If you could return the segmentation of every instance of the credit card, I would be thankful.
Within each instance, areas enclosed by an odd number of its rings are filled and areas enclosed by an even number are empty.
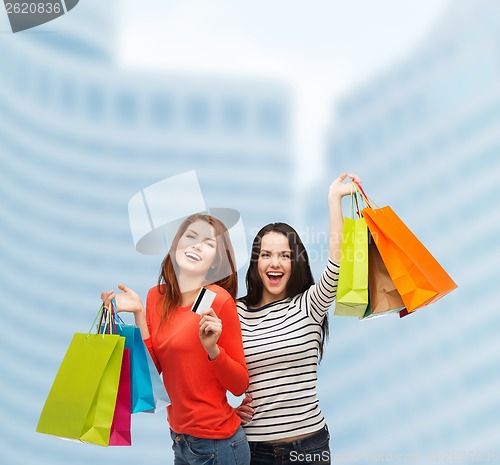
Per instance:
[[[206,310],[211,307],[214,300],[216,296],[216,293],[203,287],[202,287],[199,292],[192,307],[192,311],[196,313],[201,314],[202,311]]]

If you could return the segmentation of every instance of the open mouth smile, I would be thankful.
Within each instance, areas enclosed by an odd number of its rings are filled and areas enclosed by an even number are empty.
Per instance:
[[[284,273],[278,272],[270,272],[266,273],[269,280],[271,284],[279,284],[284,275]]]
[[[201,261],[201,257],[198,255],[192,252],[186,252],[185,255],[188,258],[195,261]]]

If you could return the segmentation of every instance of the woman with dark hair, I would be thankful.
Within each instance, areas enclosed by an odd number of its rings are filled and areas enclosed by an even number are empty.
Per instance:
[[[233,251],[228,232],[223,223],[211,216],[198,214],[189,217],[181,224],[163,261],[157,285],[149,290],[146,303],[146,314],[139,294],[123,285],[118,285],[122,293],[104,292],[101,297],[106,307],[115,297],[118,312],[133,312],[136,325],[140,328],[143,339],[161,375],[172,403],[167,408],[176,465],[195,465],[208,463],[216,465],[248,465],[250,457],[248,442],[241,426],[241,420],[227,401],[227,390],[239,397],[248,386],[248,373],[244,359],[240,326],[235,303],[237,288],[237,276]],[[216,293],[211,309],[202,309],[201,317],[191,310],[195,299],[202,286]]]
[[[328,263],[318,283],[314,284],[307,253],[299,236],[293,228],[283,223],[268,224],[259,231],[252,245],[251,260],[246,277],[247,295],[236,303],[241,322],[245,357],[250,377],[250,382],[246,397],[236,410],[241,419],[250,444],[252,465],[330,464],[329,433],[318,402],[316,390],[317,366],[321,359],[328,334],[328,310],[336,297],[343,223],[341,199],[352,192],[352,184],[342,182],[348,177],[360,184],[360,179],[354,174],[343,174],[330,185],[328,198],[330,221]]]

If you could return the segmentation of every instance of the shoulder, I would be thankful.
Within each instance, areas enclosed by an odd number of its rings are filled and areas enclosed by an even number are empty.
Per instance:
[[[243,311],[247,310],[247,306],[244,298],[240,298],[236,300],[236,305],[238,309]]]
[[[148,290],[147,297],[147,302],[148,306],[155,305],[162,302],[163,298],[163,296],[160,291],[157,285]]]
[[[231,295],[223,288],[215,284],[211,284],[206,288],[216,293],[216,296],[213,303],[213,308],[217,313],[217,309],[221,309],[226,306],[235,307],[235,302]]]
[[[158,286],[154,286],[149,289],[147,294],[148,298],[152,297],[152,298],[156,297],[160,297],[161,296],[160,292],[158,288]]]

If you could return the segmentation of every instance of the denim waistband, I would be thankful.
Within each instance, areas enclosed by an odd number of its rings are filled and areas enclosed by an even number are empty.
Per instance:
[[[289,442],[249,442],[251,452],[256,452],[274,454],[287,454],[294,450],[299,451],[308,449],[320,444],[329,439],[329,434],[327,426],[326,426],[313,434],[305,438]]]

